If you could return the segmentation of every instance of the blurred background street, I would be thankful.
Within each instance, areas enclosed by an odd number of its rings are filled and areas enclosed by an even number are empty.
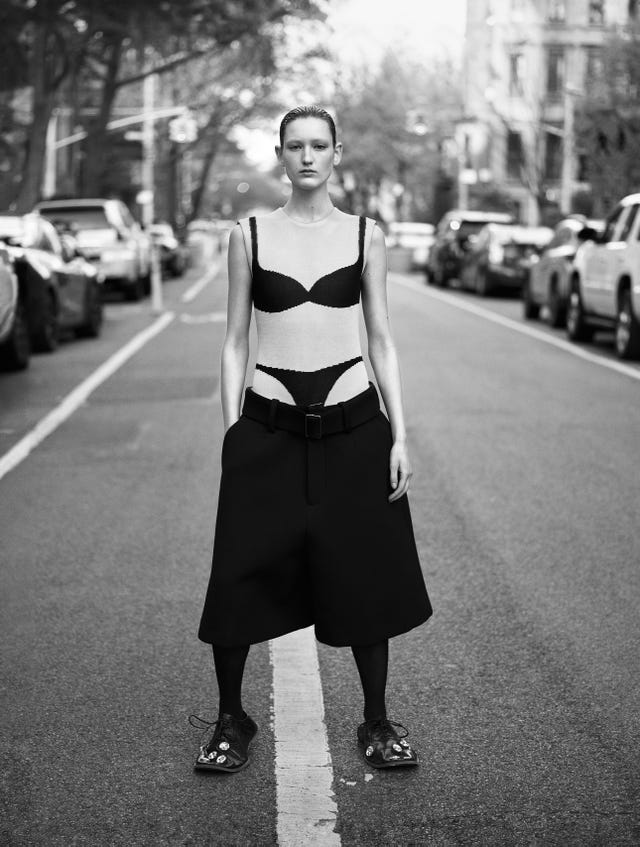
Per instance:
[[[492,0],[436,2],[337,0],[245,2],[6,0],[0,10],[0,566],[3,726],[0,843],[10,845],[640,845],[638,656],[640,453],[640,24],[635,1]],[[228,235],[237,218],[282,206],[289,190],[274,156],[278,121],[289,108],[311,101],[335,113],[346,153],[330,187],[338,208],[376,218],[388,244],[390,321],[399,354],[414,476],[409,497],[418,547],[435,612],[431,622],[391,642],[390,717],[408,725],[422,765],[410,773],[373,772],[354,743],[361,700],[350,652],[318,644],[319,726],[327,748],[298,755],[325,754],[331,791],[301,782],[298,801],[283,789],[297,774],[283,771],[276,710],[293,692],[277,688],[282,659],[268,643],[251,649],[244,696],[260,728],[250,769],[230,779],[204,778],[191,770],[200,735],[186,723],[191,712],[215,719],[217,699],[209,648],[195,637],[210,564],[223,438],[218,367],[226,320]],[[257,340],[252,321],[250,374]]]

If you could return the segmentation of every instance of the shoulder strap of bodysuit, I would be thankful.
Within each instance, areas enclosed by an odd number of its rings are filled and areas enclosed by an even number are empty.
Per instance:
[[[252,258],[252,271],[256,270],[258,263],[258,250],[257,227],[256,216],[251,216],[249,219],[249,223],[251,236]]]
[[[359,216],[359,246],[358,261],[361,268],[363,267],[364,263],[364,246],[365,240],[366,220],[366,216]]]

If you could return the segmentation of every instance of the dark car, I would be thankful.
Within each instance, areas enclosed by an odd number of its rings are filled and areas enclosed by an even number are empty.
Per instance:
[[[93,337],[99,336],[102,322],[102,279],[95,267],[80,255],[70,235],[60,236],[53,225],[35,212],[23,216],[6,214],[0,215],[0,240],[10,259],[19,283],[24,287],[27,318],[33,349],[42,352],[50,352],[56,349],[61,330],[71,329],[78,335]]]
[[[9,370],[22,370],[28,366],[30,357],[30,343],[23,292],[13,269],[12,263],[5,249],[0,248],[0,367]]]
[[[445,288],[451,279],[459,277],[464,257],[480,230],[488,223],[497,223],[510,224],[514,223],[513,217],[507,213],[477,211],[451,210],[442,217],[436,229],[435,240],[430,250],[427,263],[427,282]]]
[[[570,282],[575,255],[580,244],[579,233],[587,226],[601,233],[604,228],[604,220],[590,220],[581,215],[571,215],[557,224],[551,241],[541,253],[539,261],[533,265],[522,292],[524,317],[528,319],[537,319],[541,306],[547,306],[549,324],[554,327],[562,327],[565,322],[570,290]]]
[[[163,274],[177,277],[183,274],[186,268],[186,253],[184,247],[176,236],[171,225],[167,223],[156,223],[151,226],[149,231],[152,241],[159,253],[160,264]]]
[[[472,290],[482,296],[486,296],[496,289],[508,289],[520,293],[523,285],[527,280],[530,268],[537,259],[540,252],[553,236],[553,231],[547,227],[535,227],[492,223],[484,226],[466,253],[460,275],[460,280],[464,288]]]

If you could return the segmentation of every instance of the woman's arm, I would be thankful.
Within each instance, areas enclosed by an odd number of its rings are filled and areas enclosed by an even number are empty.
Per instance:
[[[228,252],[228,289],[226,333],[221,354],[221,398],[225,432],[239,417],[249,352],[249,331],[251,315],[251,272],[245,249],[243,233],[240,226],[236,225],[230,233]]]
[[[389,497],[389,501],[395,500],[407,493],[412,472],[407,450],[400,369],[398,359],[389,324],[387,297],[387,264],[385,240],[382,231],[376,226],[373,232],[366,265],[363,273],[362,306],[367,333],[369,358],[389,417],[394,442],[390,456],[390,482],[394,490]]]

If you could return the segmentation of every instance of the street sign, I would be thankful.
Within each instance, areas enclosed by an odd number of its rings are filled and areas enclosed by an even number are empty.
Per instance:
[[[190,114],[184,114],[175,118],[169,122],[169,136],[171,140],[177,143],[192,143],[197,139],[198,127],[195,118]]]

